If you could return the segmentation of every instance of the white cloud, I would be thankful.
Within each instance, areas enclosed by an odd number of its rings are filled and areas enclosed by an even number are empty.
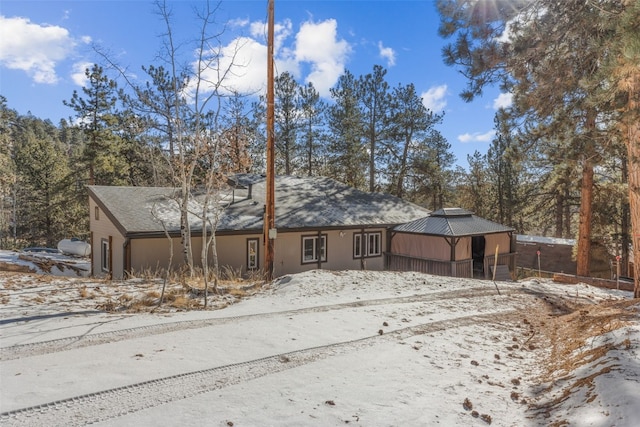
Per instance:
[[[422,102],[425,107],[433,112],[438,112],[443,111],[447,104],[447,102],[445,98],[448,92],[447,91],[448,87],[445,83],[444,85],[436,86],[432,87],[425,92],[421,93]]]
[[[351,50],[351,46],[344,40],[339,40],[337,36],[337,20],[330,19],[325,21],[316,23],[310,21],[304,22],[296,36],[295,59],[300,62],[308,62],[311,66],[311,73],[306,77],[305,82],[312,82],[317,91],[323,96],[328,96],[329,90],[336,82],[344,70],[346,61]]]
[[[513,102],[513,94],[509,93],[501,93],[498,97],[493,100],[493,109],[497,110],[502,109],[510,108]]]
[[[90,62],[78,62],[74,64],[72,70],[71,77],[73,81],[76,85],[84,87],[86,85],[87,81],[86,73],[86,69],[90,69],[94,64]]]
[[[230,42],[228,45],[222,47],[219,53],[213,52],[212,56],[218,56],[218,68],[209,68],[203,72],[203,80],[214,83],[222,81],[224,88],[222,88],[223,92],[229,91],[237,91],[241,93],[253,93],[262,91],[265,86],[266,80],[266,57],[267,53],[266,46],[252,38],[248,37],[240,37]]]
[[[55,69],[59,62],[69,57],[76,45],[76,41],[71,37],[67,29],[61,27],[35,24],[25,18],[7,18],[0,15],[0,65],[12,69],[25,71],[36,83],[53,84],[59,80]]]
[[[495,135],[495,130],[490,130],[490,131],[483,133],[478,132],[470,134],[471,133],[467,133],[457,136],[458,140],[463,143],[476,142],[490,142]]]
[[[285,40],[291,36],[293,24],[288,18],[282,22],[274,23],[274,51],[277,52],[281,49]],[[262,42],[266,45],[268,33],[266,23],[261,21],[257,21],[249,23],[250,36],[253,38]]]
[[[243,18],[239,18],[231,20],[228,23],[230,27],[235,28],[240,28],[248,26],[250,23],[249,19]]]
[[[395,52],[392,48],[388,47],[384,47],[381,41],[378,41],[378,46],[380,57],[387,60],[387,67],[391,67],[395,65]]]
[[[316,23],[310,21],[303,23],[294,39],[291,20],[286,20],[274,26],[274,55],[276,75],[288,71],[298,80],[301,76],[301,63],[309,64],[310,72],[305,79],[305,83],[310,81],[322,96],[329,96],[329,90],[335,83],[344,70],[344,65],[351,48],[346,41],[337,39],[337,24],[334,19]],[[203,79],[212,83],[219,82],[225,70],[230,70],[225,75],[221,90],[225,92],[236,91],[246,94],[263,92],[266,87],[267,52],[266,39],[266,31],[264,22],[243,23],[249,27],[250,36],[236,38],[217,52],[211,52],[211,57],[218,57],[219,70],[211,69],[204,71]]]

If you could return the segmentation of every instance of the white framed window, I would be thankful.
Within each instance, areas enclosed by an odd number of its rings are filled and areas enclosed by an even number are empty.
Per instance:
[[[357,233],[355,234],[354,235],[354,242],[353,246],[354,250],[354,258],[361,258],[363,255],[363,234]]]
[[[101,270],[104,272],[110,272],[110,254],[109,241],[106,239],[102,239],[101,242]]]
[[[376,256],[381,256],[381,233],[379,232],[377,233],[367,233],[367,256],[371,257]]]
[[[382,255],[382,236],[381,232],[372,232],[370,233],[354,233],[353,250],[353,255],[354,259],[366,257],[374,257]]]
[[[302,236],[302,263],[319,262],[317,261],[325,262],[327,259],[326,243],[327,235],[323,234],[324,235]]]
[[[259,268],[259,238],[248,238],[247,241],[247,269],[250,270]]]

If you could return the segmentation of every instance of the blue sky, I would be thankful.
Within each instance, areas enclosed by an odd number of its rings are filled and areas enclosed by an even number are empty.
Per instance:
[[[390,86],[413,83],[426,106],[435,112],[444,112],[443,123],[437,127],[451,145],[459,165],[467,167],[466,156],[477,150],[485,154],[493,135],[493,117],[498,106],[509,106],[510,96],[490,87],[482,97],[470,103],[463,102],[458,95],[467,83],[457,70],[442,64],[441,49],[446,42],[437,35],[439,18],[433,1],[373,1],[369,0],[331,1],[275,0],[276,44],[276,72],[290,71],[301,84],[311,80],[321,94],[328,98],[330,88],[345,69],[357,76],[371,72],[376,64],[385,67]],[[83,84],[84,68],[100,60],[93,47],[98,44],[120,65],[127,68],[133,78],[144,75],[140,66],[160,63],[155,59],[160,51],[165,27],[150,0],[99,0],[67,1],[1,0],[0,5],[0,93],[7,98],[8,107],[24,115],[28,112],[56,123],[73,115],[72,110],[62,104]],[[267,0],[244,1],[223,1],[216,15],[217,29],[226,24],[221,46],[228,51],[239,42],[242,47],[236,58],[244,63],[242,77],[233,82],[240,90],[263,91],[266,78],[266,35]],[[194,8],[202,8],[204,2],[171,1],[174,38],[184,43],[182,52],[189,55],[188,42],[198,37],[199,22],[194,16]]]

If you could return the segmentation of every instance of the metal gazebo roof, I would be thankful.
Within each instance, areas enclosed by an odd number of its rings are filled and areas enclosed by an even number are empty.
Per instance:
[[[393,231],[398,232],[452,237],[473,236],[506,232],[512,232],[514,229],[486,219],[477,216],[465,209],[459,208],[445,208],[433,212],[428,216],[394,227]]]

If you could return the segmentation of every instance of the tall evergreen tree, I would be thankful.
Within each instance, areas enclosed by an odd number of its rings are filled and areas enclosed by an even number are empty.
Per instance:
[[[372,192],[376,190],[376,180],[378,164],[385,159],[388,151],[385,143],[388,137],[388,128],[391,100],[391,95],[389,91],[389,86],[385,79],[386,71],[381,65],[375,65],[372,73],[360,77],[357,82],[357,96],[359,100],[360,108],[362,115],[364,135],[368,146],[368,153],[369,191]]]
[[[300,86],[299,91],[300,129],[300,140],[301,152],[303,152],[304,162],[303,170],[307,176],[322,175],[324,171],[323,164],[323,160],[325,156],[325,142],[326,136],[323,130],[324,119],[326,111],[326,105],[311,82],[304,86]]]
[[[439,132],[433,130],[420,142],[417,152],[415,163],[415,172],[414,179],[418,181],[417,187],[419,195],[413,197],[433,210],[441,209],[446,206],[451,190],[450,182],[452,182],[453,174],[452,168],[455,161],[455,157],[451,151],[451,146]]]
[[[634,298],[640,298],[640,233],[640,3],[636,0],[619,0],[624,9],[617,14],[611,12],[611,19],[615,26],[614,34],[611,38],[614,43],[611,50],[615,53],[605,57],[607,61],[602,69],[602,75],[596,76],[596,80],[600,79],[612,80],[613,84],[609,86],[608,97],[623,102],[616,102],[615,106],[621,106],[621,115],[618,124],[622,140],[627,149],[627,163],[629,202],[633,239],[632,243],[635,252],[634,275],[635,281]]]
[[[330,171],[332,176],[346,184],[359,189],[365,189],[370,187],[365,186],[365,174],[368,157],[363,139],[364,138],[363,117],[358,103],[356,78],[347,70],[339,79],[335,87],[330,90],[335,104],[331,105],[328,110],[329,151]]]
[[[526,213],[526,203],[530,201],[530,195],[522,181],[526,181],[526,172],[524,168],[519,146],[514,136],[517,130],[514,121],[505,110],[500,110],[497,114],[495,120],[496,134],[488,151],[487,156],[488,177],[492,188],[490,201],[492,205],[492,214],[489,218],[506,225],[511,226],[517,229],[519,224],[523,223],[522,213]]]
[[[222,169],[229,172],[239,172],[246,173],[250,171],[252,166],[251,161],[250,148],[253,144],[257,131],[252,120],[248,116],[245,99],[236,93],[227,100],[222,120],[221,144],[226,158],[221,160],[225,165]]]
[[[300,125],[300,114],[298,108],[299,102],[298,98],[299,94],[299,87],[291,74],[286,71],[275,78],[274,84],[275,100],[275,143],[277,152],[279,155],[276,160],[276,173],[283,173],[286,175],[292,175],[299,167],[299,158],[298,133]]]
[[[70,174],[64,147],[57,138],[57,129],[50,123],[28,116],[19,120],[16,133],[14,158],[18,180],[18,214],[16,219],[20,234],[28,244],[39,245],[44,244],[51,248],[70,231],[65,212],[67,205],[66,178]]]
[[[487,202],[489,198],[489,183],[487,177],[486,156],[476,150],[473,154],[466,157],[469,164],[469,170],[461,176],[463,180],[458,184],[457,193],[458,191],[457,199],[461,207],[468,209],[480,216],[484,217],[488,216]]]
[[[574,137],[571,144],[581,156],[581,200],[578,239],[578,275],[588,275],[592,217],[593,180],[594,168],[607,138],[603,138],[603,129],[596,120],[611,111],[611,103],[601,101],[600,95],[614,85],[608,79],[596,78],[599,71],[615,51],[615,45],[624,31],[619,30],[620,15],[631,9],[632,2],[616,1],[601,3],[579,0],[557,2],[549,0],[497,2],[490,1],[438,0],[438,7],[442,17],[440,32],[444,37],[457,36],[456,40],[443,50],[446,64],[460,66],[470,82],[462,97],[468,100],[481,93],[486,84],[497,83],[514,94],[514,101],[519,110],[541,122],[550,121],[564,133],[572,127]],[[567,114],[556,115],[559,109]],[[572,116],[574,121],[565,121]]]
[[[0,94],[0,248],[5,249],[15,245],[16,235],[14,216],[16,199],[15,195],[17,188],[17,179],[15,167],[15,162],[13,161],[14,147],[14,130],[18,115],[16,111],[8,109],[6,103],[7,99]]]
[[[399,197],[404,197],[407,176],[416,175],[415,166],[415,161],[419,147],[418,141],[425,139],[427,134],[441,118],[426,109],[413,84],[404,86],[400,85],[394,88],[392,92],[390,110],[390,118],[388,122],[389,150],[391,154],[391,158],[387,165],[387,176],[392,184],[390,192]]]
[[[84,96],[74,90],[72,99],[63,103],[75,111],[77,125],[86,133],[86,140],[82,160],[88,174],[87,178],[89,185],[95,185],[121,184],[126,183],[127,167],[121,152],[122,148],[121,141],[115,132],[117,122],[116,104],[118,99],[116,83],[105,75],[102,67],[95,64],[90,69],[86,69],[85,74],[87,78],[88,85],[82,89]]]

